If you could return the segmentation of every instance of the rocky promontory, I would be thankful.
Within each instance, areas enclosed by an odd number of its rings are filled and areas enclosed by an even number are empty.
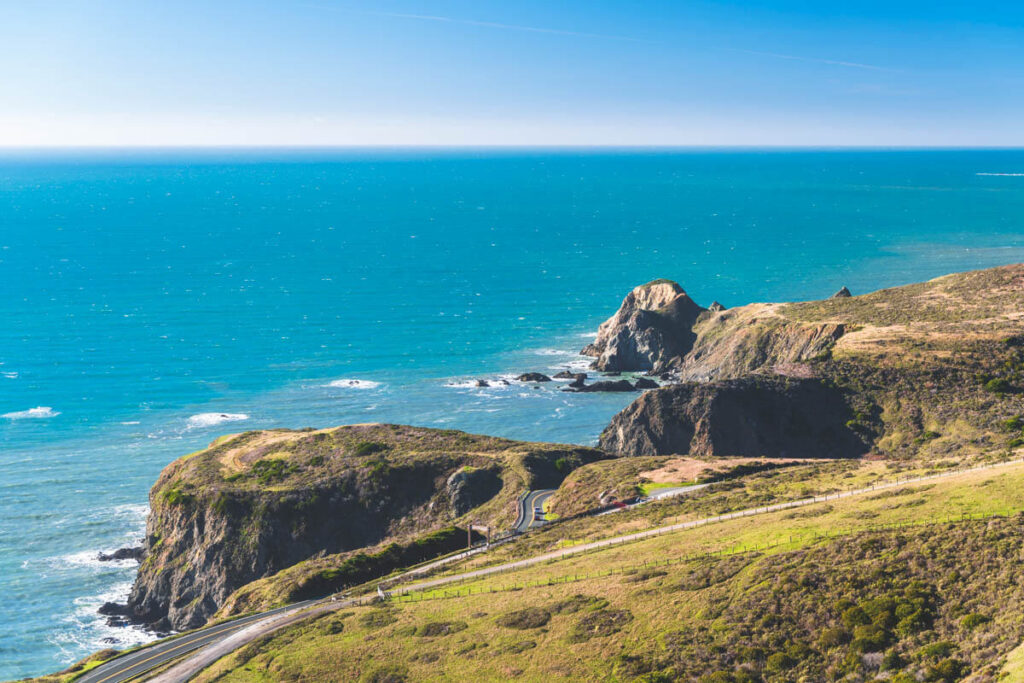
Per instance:
[[[608,456],[593,448],[515,441],[454,431],[376,424],[303,431],[277,430],[249,432],[217,439],[208,449],[180,458],[165,468],[151,492],[143,561],[126,607],[121,612],[130,620],[161,631],[199,627],[221,607],[227,597],[239,587],[313,557],[347,552],[439,531],[467,521],[488,523],[499,529],[510,527],[517,511],[516,498],[524,490],[555,487],[576,467]]]
[[[582,354],[596,357],[594,368],[604,371],[655,370],[667,367],[689,351],[695,338],[692,328],[696,320],[705,309],[696,304],[677,283],[667,280],[657,280],[635,288],[628,294],[617,312],[600,326],[595,341],[582,350]]]
[[[671,283],[657,285],[658,296],[641,297],[634,289],[618,311],[598,332],[602,353],[612,348],[645,348],[644,359],[626,354],[613,355],[622,370],[664,369],[678,384],[648,392],[617,416],[601,436],[601,447],[626,455],[677,454],[813,457],[845,457],[870,453],[893,456],[964,454],[1024,443],[1020,428],[1024,405],[1024,265],[1017,265],[950,275],[925,282],[854,296],[846,288],[825,300],[796,303],[757,303],[699,313],[688,328],[671,337],[661,327],[658,337],[637,325],[645,306],[661,306],[666,297],[683,289]]]

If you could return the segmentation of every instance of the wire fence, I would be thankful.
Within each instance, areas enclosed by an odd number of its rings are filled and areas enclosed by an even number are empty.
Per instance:
[[[823,540],[854,536],[858,534],[896,531],[934,525],[1007,518],[1024,510],[1014,509],[996,513],[978,514],[965,514],[955,517],[951,515],[943,519],[936,519],[867,525],[836,531],[816,531],[811,534],[793,534],[786,540],[779,540],[763,544],[741,544],[701,553],[692,553],[677,557],[642,562],[590,572],[579,572],[529,581],[514,581],[510,583],[496,583],[485,586],[448,589],[401,589],[386,594],[387,598],[395,602],[406,603],[455,598],[477,595],[518,591],[530,588],[561,585],[617,575],[633,575],[663,567],[675,566],[754,553],[777,552],[804,548]],[[483,576],[462,577],[446,585],[474,582],[490,578],[497,574],[518,572],[526,567],[511,567]],[[555,557],[549,560],[546,564],[557,562],[562,558]]]
[[[619,545],[636,542],[682,530],[731,520],[801,507],[869,494],[874,492],[952,476],[1024,463],[1024,458],[1000,460],[970,467],[951,467],[939,472],[915,476],[898,477],[889,481],[878,481],[866,486],[799,500],[756,507],[639,531],[623,537],[601,541],[586,542],[565,550],[560,554],[551,554],[535,559],[512,562],[515,569],[524,567],[523,563],[538,564],[561,560],[568,556],[595,552]],[[509,571],[504,565],[480,568],[470,572],[466,579],[460,575],[430,581],[424,588],[441,584],[461,583],[470,579],[475,580],[485,574]],[[407,589],[396,588],[401,584],[422,576],[426,571],[408,571],[389,579],[384,583],[391,592],[399,593],[423,590],[415,585]],[[468,552],[464,551],[435,564],[440,566],[486,550],[481,548]],[[517,532],[506,533],[499,543],[492,543],[492,547],[515,539]]]

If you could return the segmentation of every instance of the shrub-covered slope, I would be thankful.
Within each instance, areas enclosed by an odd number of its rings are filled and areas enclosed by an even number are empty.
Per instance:
[[[459,522],[471,511],[472,519],[507,529],[516,515],[516,496],[525,489],[554,487],[575,467],[607,456],[590,448],[513,441],[458,432],[389,425],[359,425],[318,431],[260,431],[220,439],[208,449],[177,460],[164,470],[150,495],[151,512],[147,524],[146,554],[129,599],[129,614],[135,620],[162,628],[189,628],[203,624],[237,588],[308,559],[377,545],[392,539],[412,538]]]

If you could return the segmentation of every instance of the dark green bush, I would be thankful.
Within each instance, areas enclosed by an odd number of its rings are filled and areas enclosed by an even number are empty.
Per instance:
[[[417,636],[424,637],[432,637],[445,636],[467,629],[467,623],[460,621],[453,622],[434,622],[428,623],[418,628],[416,632]]]
[[[963,617],[960,622],[961,627],[965,629],[971,630],[992,620],[991,618],[985,615],[978,613],[972,613]]]
[[[776,673],[780,673],[790,669],[797,663],[791,656],[784,652],[776,652],[768,657],[766,663],[766,668],[769,672]]]
[[[352,454],[358,456],[364,456],[369,455],[383,451],[387,449],[386,445],[381,443],[369,441],[362,441],[364,442],[359,442],[353,446]]]
[[[941,658],[948,657],[954,649],[953,643],[946,641],[940,641],[930,644],[924,647],[919,651],[919,655],[923,658]]]
[[[1007,380],[1000,378],[994,378],[985,383],[984,388],[991,393],[1001,394],[1008,393],[1012,388],[1010,384]]]
[[[256,477],[261,485],[268,485],[283,480],[290,474],[298,471],[298,466],[294,463],[278,458],[270,458],[256,461],[251,468],[251,474]]]
[[[501,616],[496,619],[497,624],[504,627],[523,630],[530,629],[539,628],[545,625],[550,621],[551,613],[539,607],[529,607],[524,609],[510,612]]]

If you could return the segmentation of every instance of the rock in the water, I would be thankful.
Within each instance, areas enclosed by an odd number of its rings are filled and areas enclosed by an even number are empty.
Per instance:
[[[122,616],[128,614],[129,611],[127,605],[120,604],[112,602],[106,602],[97,610],[99,614],[107,616]]]
[[[140,546],[139,547],[121,548],[109,554],[101,552],[98,555],[98,560],[102,562],[118,560],[133,559],[131,560],[141,561],[144,554],[144,548]]]
[[[691,349],[696,335],[691,331],[697,318],[705,309],[696,304],[677,283],[667,280],[657,280],[632,290],[626,297],[617,312],[600,326],[595,342],[582,349],[582,354],[597,357],[593,367],[605,371],[635,371],[665,368],[674,359],[679,359]]]
[[[524,382],[548,382],[552,381],[550,377],[538,372],[528,372],[530,373],[525,373],[517,377],[517,381]]]
[[[850,290],[844,285],[841,289],[831,296],[830,298],[835,299],[844,298],[848,298],[852,297]]]
[[[718,301],[713,301],[708,308],[709,311],[714,312],[719,312],[727,309],[726,307]]]
[[[577,386],[573,384],[571,389],[566,389],[566,391],[573,391],[582,393],[597,392],[631,392],[636,390],[633,385],[626,379],[614,381],[599,381],[589,385],[581,385]]]
[[[660,387],[658,383],[653,380],[646,378],[642,377],[637,379],[633,387],[638,390],[652,389],[656,389]]]
[[[489,382],[485,380],[479,379],[475,381],[475,386],[481,388],[485,388],[490,386]]]
[[[840,390],[819,381],[763,376],[752,376],[745,379],[675,385],[647,392],[615,417],[600,436],[600,447],[608,451],[629,455],[654,455],[687,454],[698,457],[725,456],[810,458],[853,458],[864,454],[869,448],[847,424],[853,413]]]
[[[552,376],[557,379],[573,379],[573,380],[581,378],[585,380],[588,376],[587,373],[578,373],[572,372],[568,370],[563,370]]]

